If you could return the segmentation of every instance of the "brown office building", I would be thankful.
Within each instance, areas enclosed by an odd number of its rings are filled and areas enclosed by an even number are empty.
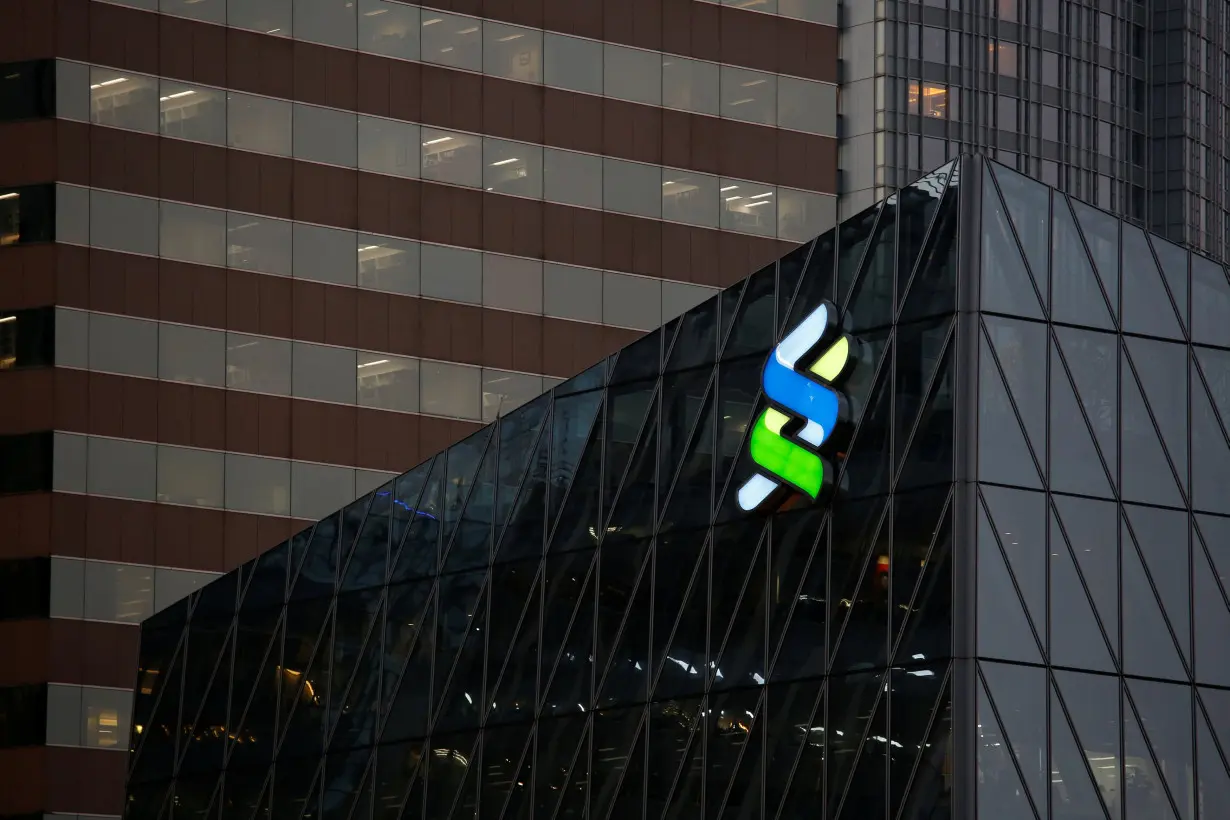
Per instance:
[[[835,0],[427,0],[425,5],[375,0],[0,0],[0,542],[0,818],[122,815],[139,621],[264,550],[834,225],[837,210],[837,5]]]

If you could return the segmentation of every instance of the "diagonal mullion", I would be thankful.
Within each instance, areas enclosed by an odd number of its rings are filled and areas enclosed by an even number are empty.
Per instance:
[[[664,652],[669,652],[674,643],[677,631],[684,616],[684,610],[687,606],[689,597],[695,587],[702,572],[708,582],[708,571],[709,557],[706,553],[712,549],[712,535],[706,537],[681,598],[680,611],[674,616],[672,627],[664,647]],[[655,652],[651,651],[650,666],[656,664],[658,668],[649,670],[652,677],[649,683],[649,693],[656,691],[662,671],[666,668],[666,663],[659,663]],[[654,611],[653,615],[655,619],[658,613]]]
[[[1056,717],[1053,706],[1057,702],[1061,710],[1059,717],[1065,721],[1069,735],[1079,750],[1080,746],[1079,735],[1072,720],[1057,681],[1053,677],[1053,673],[1048,670],[1047,679],[1048,694],[1052,704],[1050,717],[1052,724]],[[1079,754],[1080,761],[1083,766],[1083,771],[1088,779],[1088,783],[1106,817],[1114,816],[1108,811],[1100,789],[1096,787],[1097,781],[1092,772],[1087,756],[1083,754]],[[1054,767],[1053,741],[1050,766]],[[1048,734],[1051,734],[1051,727],[1048,727]],[[1122,697],[1127,693],[1120,693]],[[1145,744],[1149,745],[1146,739]],[[1181,816],[1176,813],[1176,817]]]
[[[475,611],[468,619],[465,632],[458,643],[456,650],[448,665],[448,674],[442,682],[439,693],[431,692],[433,700],[438,693],[441,697],[440,703],[430,709],[427,722],[433,731],[440,716],[439,712],[445,706],[444,697],[449,692],[471,635],[485,626],[487,618],[474,617],[479,607],[484,607],[487,617],[490,613],[491,574],[488,570],[484,583],[475,597]],[[433,676],[436,669],[433,661]],[[484,655],[486,650],[484,635]],[[437,650],[436,657],[440,656]],[[439,622],[436,626],[438,632]],[[479,624],[480,619],[484,624]]]
[[[717,817],[724,817],[737,780],[737,776],[740,771],[748,751],[748,747],[752,745],[752,733],[756,731],[762,731],[759,752],[762,763],[766,752],[762,725],[766,698],[764,687],[761,687],[755,709],[754,715],[748,726],[747,739],[741,746],[738,754],[731,768],[730,781],[723,793]],[[763,781],[763,771],[761,777]]]
[[[663,399],[662,377],[659,375],[647,404],[646,414],[639,427],[635,442],[612,495],[611,510],[601,510],[603,525],[603,534],[610,525],[610,520],[636,464],[637,458],[650,435],[656,434],[659,430],[658,420],[660,416],[659,400]],[[656,474],[660,457],[655,446],[654,459],[654,470]],[[604,456],[603,461],[604,468],[608,465]]]
[[[388,593],[386,588],[381,590],[381,598],[377,604],[370,623],[365,630],[363,640],[357,653],[355,667],[350,674],[343,690],[340,694],[338,706],[337,718],[341,716],[340,710],[346,703],[360,673],[364,657],[375,633],[378,629],[382,630],[387,616]],[[330,716],[329,724],[326,728],[326,749],[331,742],[340,721]],[[330,701],[328,709],[332,711],[333,705]],[[376,636],[374,640],[381,640],[382,636]]]
[[[787,785],[776,809],[774,816],[770,818],[766,813],[766,820],[779,820],[780,815],[789,799],[789,792],[793,786],[799,765],[809,745],[806,737],[804,737],[789,766],[789,771],[783,780]],[[818,712],[824,708],[825,702],[829,695],[828,688],[829,678],[823,678],[817,692],[816,698],[809,711],[804,725],[809,728],[813,726],[817,719]],[[825,745],[822,754],[822,759],[827,756],[828,749]],[[825,721],[824,714],[819,714],[819,720]],[[780,820],[791,820],[791,818],[780,818]],[[819,812],[823,812],[822,806]]]
[[[691,451],[691,445],[699,444],[698,432],[708,420],[712,420],[712,414],[717,411],[713,404],[716,400],[716,387],[718,367],[712,369],[702,400],[700,409],[694,422],[688,429],[682,454],[678,464],[667,465],[671,471],[670,483],[660,508],[657,512],[657,517],[659,524],[669,508],[682,473],[682,466]],[[707,420],[706,416],[706,410],[710,412]],[[659,482],[663,478],[659,475]]]
[[[826,783],[829,788],[836,786],[842,786],[840,803],[836,804],[833,817],[841,817],[841,811],[850,795],[850,790],[858,773],[858,767],[868,740],[875,728],[874,724],[876,714],[882,706],[887,704],[886,689],[884,681],[888,679],[891,673],[891,669],[886,669],[882,671],[884,677],[878,680],[876,686],[877,692],[858,745],[853,755],[845,784]],[[831,790],[826,797],[832,798]]]
[[[618,798],[629,771],[634,767],[627,761],[621,771],[617,780],[612,784],[609,804],[602,816],[592,820],[615,820],[611,816],[618,802]],[[629,761],[636,752],[648,724],[648,709],[641,706],[641,715],[634,733],[628,745],[628,755],[624,760]],[[640,749],[642,755],[646,755],[646,749]],[[592,785],[592,771],[591,773],[591,787]],[[590,796],[592,802],[593,792]]]
[[[585,439],[586,443],[577,461],[577,467],[559,501],[558,509],[552,514],[549,500],[543,514],[545,520],[543,552],[545,553],[550,546],[569,502],[576,489],[576,479],[582,468],[584,459],[594,447],[598,448],[601,459],[601,467],[605,468],[605,455],[601,452],[604,445],[603,432],[599,427],[599,422],[605,422],[607,393],[608,389],[603,387],[599,405],[590,422]],[[553,448],[550,448],[548,455],[548,486],[554,469]],[[600,496],[598,501],[600,509],[602,500]]]
[[[937,364],[922,392],[924,399],[910,427],[900,450],[900,463],[893,466],[892,485],[894,492],[902,475],[916,435],[922,424],[923,418],[929,407],[941,378],[946,375],[945,368],[949,352],[955,345],[956,321],[949,321],[948,329],[937,360]],[[890,391],[895,395],[895,385],[889,385]]]
[[[399,694],[408,667],[421,643],[426,640],[431,640],[432,636],[424,635],[421,629],[416,631],[412,641],[406,650],[405,658],[400,665],[396,678],[386,692],[382,683],[380,696],[382,701],[381,707],[383,714],[377,724],[377,736],[383,735],[385,722],[392,712],[393,699]],[[415,611],[415,618],[420,623],[428,616],[428,612],[435,609],[436,600],[438,596],[438,581],[434,581],[426,596],[426,599],[421,609]],[[391,614],[387,606],[383,627],[387,626]],[[432,633],[437,625],[433,612]],[[382,670],[386,666],[382,661]]]
[[[1090,438],[1091,442],[1108,477],[1114,476],[1115,472],[1111,470],[1084,407],[1084,400],[1067,363],[1067,359],[1057,336],[1053,330],[1048,334],[1053,349],[1062,369],[1064,377],[1071,389],[1080,418]],[[1119,501],[1119,489],[1117,481],[1111,480],[1112,499]],[[1053,363],[1049,368],[1052,375],[1054,372]],[[1048,431],[1050,425],[1048,418]]]
[[[202,691],[202,697],[200,703],[193,713],[191,724],[184,723],[190,731],[195,728],[201,718],[214,683],[218,680],[219,673],[225,656],[227,661],[233,657],[235,647],[233,641],[237,633],[237,618],[232,618],[222,642],[222,646],[210,672],[205,686]],[[178,762],[182,763],[190,746],[184,743],[183,748],[175,751]],[[228,716],[229,711],[231,691],[228,685],[227,692]],[[191,622],[189,622],[188,637],[191,642]],[[225,673],[229,682],[231,675],[229,671]],[[181,704],[181,718],[187,716],[182,716],[183,707]],[[192,651],[190,645],[187,651]]]
[[[581,736],[577,748],[572,754],[564,784],[560,791],[560,796],[549,818],[543,820],[557,820],[573,784],[573,775],[578,774],[577,767],[581,760],[581,755],[588,755],[589,748],[592,744],[592,737],[594,729],[593,715],[588,715],[586,722],[586,727],[582,729]],[[587,757],[583,774],[587,779],[591,776],[588,757]],[[588,793],[585,798],[588,805]]]
[[[939,229],[940,218],[945,212],[945,203],[951,190],[955,199],[960,174],[961,158],[959,157],[927,175],[923,179],[934,175],[945,167],[951,167],[944,182],[944,188],[939,197],[935,211],[930,220],[919,247],[918,256],[913,262],[908,276],[900,293],[895,293],[894,320],[899,321],[912,286],[919,275],[929,250],[933,250],[932,241]],[[899,257],[902,249],[899,243],[894,250]],[[912,188],[919,183],[915,182],[906,188]],[[900,239],[900,230],[897,237]]]
[[[1169,452],[1169,447],[1158,423],[1142,381],[1139,377],[1129,349],[1125,341],[1121,339],[1119,343],[1119,352],[1123,359],[1127,363],[1129,372],[1141,397],[1141,401],[1158,441],[1160,447],[1170,469],[1175,478],[1181,497],[1187,503],[1190,490],[1186,472],[1181,476]],[[1190,439],[1190,399],[1185,411],[1185,423],[1188,423],[1188,435]],[[1122,429],[1119,434],[1122,438]],[[1189,442],[1183,443],[1189,446]],[[1190,352],[1186,355],[1191,356]]]
[[[510,772],[513,783],[504,799],[496,820],[503,820],[507,814],[515,791],[517,777],[521,774],[528,757],[531,763],[531,774],[533,771],[534,757],[538,736],[538,724],[536,720],[530,725],[525,745]],[[533,805],[534,778],[531,776],[526,784],[526,788],[528,792],[526,799]],[[486,766],[485,760],[481,765]]]
[[[1005,727],[1005,723],[1000,715],[998,707],[991,693],[991,688],[985,678],[980,662],[976,666],[977,685],[985,695],[1001,737],[1004,739],[1008,754],[1006,754],[1017,777],[1026,799],[1034,813],[1034,817],[1045,817],[1047,806],[1043,804],[1041,813],[1039,813],[1024,773],[1021,769],[1011,738]],[[943,685],[941,691],[941,699],[945,693]],[[975,699],[978,693],[974,693]]]
[[[621,617],[620,625],[612,641],[611,648],[611,654],[604,669],[595,669],[595,697],[599,695],[617,661],[615,650],[619,647],[633,615],[632,611],[636,601],[636,597],[642,590],[642,584],[652,585],[652,577],[653,549],[649,549],[633,584],[627,607]]]
[[[810,548],[809,558],[802,569],[798,586],[802,585],[809,576],[813,563],[817,561],[825,564],[825,584],[829,581],[827,569],[829,532],[833,519],[832,510],[825,510],[824,516],[817,528],[817,534]],[[792,599],[788,610],[785,615],[779,638],[770,649],[767,668],[771,679],[784,644],[784,639],[793,621],[794,612],[799,603],[797,594],[792,594]],[[827,648],[826,646],[825,665],[827,670]],[[770,566],[773,559],[770,554]],[[822,546],[821,540],[826,541]]]
[[[390,543],[390,554],[387,572],[391,575],[396,571],[403,551],[417,522],[414,517],[420,510],[420,504],[431,486],[434,476],[437,481],[442,481],[443,476],[435,476],[437,462],[445,457],[445,453],[439,453],[429,461],[423,482],[414,496],[414,504],[409,509],[413,517],[407,523],[401,536],[401,541],[396,544]],[[394,486],[391,492],[394,494],[392,500],[396,507],[396,479],[394,479]]]
[[[169,670],[175,670],[178,661],[185,644],[188,631],[187,623],[182,627],[179,639],[165,667]],[[150,707],[149,716],[152,728],[153,720],[158,715],[157,711],[171,685],[168,674],[168,681],[159,690],[154,702]],[[153,732],[140,735],[138,744],[132,752],[132,758],[128,767],[130,775],[134,770],[147,739]],[[183,675],[182,669],[180,673],[181,680]],[[178,723],[178,714],[175,721]],[[181,687],[181,700],[182,698],[182,685]]]
[[[865,545],[860,547],[860,552],[864,554],[860,560],[861,566],[853,593],[856,597],[861,589],[872,563],[873,556],[876,551],[875,547],[886,527],[891,527],[892,518],[891,514],[892,504],[886,502],[881,510],[879,520]],[[832,674],[832,667],[835,661],[847,628],[853,617],[855,608],[852,604],[847,609],[846,613],[827,650],[825,668],[827,674]],[[830,596],[832,594],[833,578],[829,577]]]
[[[1049,658],[1049,645],[1044,636],[1040,638],[1038,633],[1039,629],[1034,623],[1035,616],[1029,609],[1026,596],[1015,574],[1012,563],[1009,558],[998,529],[990,512],[990,507],[979,488],[977,495],[977,501],[983,514],[991,525],[990,530],[995,540],[995,544],[1012,587],[1018,599],[1018,603],[1039,649],[1043,650],[1043,657]]]
[[[1026,272],[1044,317],[1049,317],[1049,300],[1043,298],[1037,283],[1037,278],[1031,267],[1016,227],[1014,219],[1000,188],[994,172],[990,172],[990,168],[984,168],[983,179],[983,196],[985,201],[987,184],[988,180],[992,188],[991,193],[996,196],[1005,218],[1004,222],[1015,244],[1015,249]],[[1048,220],[1048,236],[1052,229],[1050,224],[1052,220]],[[1048,200],[1048,217],[1050,209]]]
[[[502,420],[498,419],[491,426],[481,453],[477,459],[472,481],[458,507],[457,520],[449,534],[449,540],[440,547],[439,565],[441,572],[445,566],[453,545],[459,537],[463,521],[471,500],[477,492],[480,482],[480,475],[485,467],[488,456],[494,448],[498,458],[498,441]],[[493,521],[489,526],[489,530],[494,529]],[[494,480],[498,481],[498,473]],[[488,550],[492,549],[489,544]]]
[[[728,644],[735,629],[735,624],[739,617],[740,608],[751,587],[752,578],[756,571],[756,562],[762,558],[762,549],[768,551],[769,532],[768,527],[764,527],[761,531],[753,556],[749,565],[748,572],[741,584],[738,596],[731,609],[730,623],[726,625],[720,637],[720,644],[716,647],[710,646],[710,662],[714,664],[714,668],[719,668]],[[764,584],[768,582],[762,580],[761,594],[765,592]],[[710,634],[712,634],[712,624],[710,624]]]
[[[1121,549],[1131,548],[1139,561],[1145,580],[1148,585],[1158,612],[1178,651],[1180,661],[1185,673],[1190,676],[1192,663],[1190,642],[1180,641],[1172,622],[1172,618],[1167,611],[1162,595],[1153,578],[1153,572],[1139,545],[1139,540],[1126,513],[1121,512],[1121,527],[1127,532],[1131,544],[1122,544]],[[1190,598],[1190,586],[1188,594]]]
[[[1086,597],[1097,626],[1103,637],[1107,647],[1111,649],[1110,653],[1113,666],[1118,672],[1122,672],[1119,656],[1117,635],[1119,624],[1115,622],[1116,640],[1112,640],[1103,621],[1103,617],[1095,601],[1092,590],[1089,586],[1072,546],[1072,539],[1068,534],[1064,523],[1056,508],[1048,501],[1048,512],[1054,523],[1058,525],[1064,547],[1076,573],[1077,580]],[[1055,548],[1054,540],[1050,539],[1051,550]]]
[[[522,636],[522,628],[526,623],[531,607],[539,607],[542,601],[538,600],[541,596],[540,581],[545,583],[545,561],[538,561],[539,565],[535,575],[530,584],[530,590],[522,607],[516,623],[511,633],[512,637],[508,650],[497,671],[494,684],[490,691],[493,698],[499,692],[513,655],[518,638]],[[485,708],[490,712],[490,704],[484,704]]]
[[[1024,423],[1022,414],[999,359],[998,353],[987,329],[984,322],[979,320],[979,333],[980,341],[985,342],[986,349],[990,356],[990,362],[999,378],[1025,445],[1031,456],[1035,469],[1040,477],[1046,474],[1043,468],[1046,464],[1045,458],[1039,459]]]
[[[840,307],[843,314],[846,310],[864,276],[869,275],[866,269],[871,255],[877,246],[881,224],[887,218],[896,218],[895,210],[891,217],[885,216],[890,208],[897,209],[898,196],[896,192],[880,202],[874,222],[866,235],[865,243],[859,252],[858,263],[854,268],[848,291],[843,300],[840,293],[835,294],[834,303],[840,301]],[[840,289],[841,237],[839,224],[837,238],[835,279]],[[896,230],[895,223],[892,229]]]
[[[526,483],[534,468],[539,449],[543,443],[543,438],[549,435],[554,415],[554,405],[552,401],[543,412],[543,418],[539,423],[531,445],[527,450],[528,455],[525,466],[519,473],[519,479],[511,492],[507,514],[504,521],[493,522],[497,529],[494,536],[493,554],[497,555],[510,520],[516,509],[516,505],[526,490]],[[499,464],[497,463],[497,486],[499,480],[498,473]],[[502,450],[498,455],[501,460],[504,456]],[[501,490],[497,487],[497,500]],[[494,508],[498,510],[499,501]]]
[[[1098,287],[1110,315],[1111,327],[1117,334],[1120,330],[1118,299],[1112,301],[1107,290],[1089,247],[1082,224],[1066,195],[1056,189],[1052,194],[1057,198],[1061,198],[1067,210],[1071,217],[1073,226],[1086,262]],[[1056,206],[1052,205],[1052,223],[1054,211]],[[1051,231],[1054,235],[1053,225]],[[1119,273],[1116,268],[1115,275]]]
[[[944,523],[953,502],[954,491],[950,488],[939,515],[936,520],[938,525],[933,533],[923,560],[925,566],[930,566],[936,548],[945,529]],[[891,643],[889,656],[890,660],[895,658],[904,632],[912,618],[908,616],[902,621],[900,633],[891,636]],[[922,593],[922,586],[925,579],[922,572],[912,590],[907,605],[907,611],[912,614],[919,597]]]
[[[1131,689],[1123,679],[1122,703],[1127,706],[1140,732],[1140,735],[1155,772],[1161,774],[1158,778],[1171,808],[1174,817],[1184,817],[1185,813],[1178,810],[1178,806],[1169,783],[1170,778],[1163,774],[1166,770],[1153,748],[1153,743],[1144,729],[1144,724],[1135,705]],[[1192,743],[1195,743],[1196,731],[1192,732]],[[1124,729],[1125,737],[1127,728],[1125,725]]]
[[[780,321],[775,329],[776,335],[779,339],[785,332],[785,323],[789,321],[803,287],[803,283],[807,278],[812,259],[821,244],[821,237],[811,239],[807,254],[802,263],[801,274],[786,302],[783,310],[779,310]],[[780,271],[780,258],[778,264],[778,295],[779,308],[782,295],[780,289],[781,276]],[[832,251],[835,259],[837,245],[834,241]]]
[[[567,645],[578,619],[581,615],[581,609],[587,603],[585,598],[590,592],[590,582],[594,579],[597,569],[597,549],[593,549],[584,579],[579,587],[580,591],[576,605],[572,610],[568,620],[567,627],[562,634],[559,650],[551,660],[550,667],[550,674],[543,678],[540,673],[539,682],[542,686],[539,690],[540,700],[536,695],[535,711],[538,712],[549,693],[551,685],[554,681],[558,670],[560,660],[567,649]],[[588,605],[593,607],[595,602],[589,600]],[[591,696],[593,670],[591,668]],[[547,605],[544,600],[544,610]]]
[[[894,392],[892,383],[884,384],[881,379],[892,379],[892,357],[895,352],[896,329],[894,329],[886,340],[880,359],[870,377],[868,381],[870,386],[867,397],[868,405],[859,409],[862,414],[845,448],[846,453],[856,452],[855,447],[860,443],[860,435],[863,431],[867,411],[871,409],[870,402],[875,396],[878,388],[884,387],[888,390],[891,397]],[[841,479],[845,472],[848,459],[844,459],[838,469],[837,484]],[[748,427],[750,435],[751,424]]]
[[[953,668],[950,662],[940,685],[936,703],[931,708],[929,721],[923,732],[924,746],[919,752],[910,770],[902,791],[903,798],[897,813],[895,820],[911,820],[904,816],[907,800],[924,760],[926,745],[926,739],[930,738],[937,721],[941,719],[941,713],[946,697],[951,698],[949,686],[953,675]]]

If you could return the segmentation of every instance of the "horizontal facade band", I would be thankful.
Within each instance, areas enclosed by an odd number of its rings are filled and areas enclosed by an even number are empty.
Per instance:
[[[60,182],[383,235],[721,287],[735,281],[794,247],[793,242],[564,204],[541,201],[424,180],[406,179],[62,120],[0,125],[0,147],[14,162],[4,171],[3,184],[15,186]]]
[[[121,786],[125,781],[128,763],[127,756],[103,749],[50,746],[29,746],[0,750],[0,770],[4,770],[7,787],[0,794],[0,813],[6,816],[28,816],[51,812],[79,816],[120,815],[124,808],[124,792]],[[131,634],[132,651],[122,659],[130,664],[126,668],[129,679],[136,662],[137,632],[131,628],[120,627]],[[77,649],[76,643],[62,644],[62,651],[70,654]]]

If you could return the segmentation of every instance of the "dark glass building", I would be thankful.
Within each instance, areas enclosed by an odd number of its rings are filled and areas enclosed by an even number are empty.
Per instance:
[[[389,820],[623,818],[1092,820],[1224,817],[1230,802],[1230,577],[1230,443],[1230,284],[1223,268],[996,164],[964,155],[144,622],[126,813],[131,820]]]

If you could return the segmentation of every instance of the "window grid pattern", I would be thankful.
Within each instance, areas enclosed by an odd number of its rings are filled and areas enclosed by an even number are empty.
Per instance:
[[[712,295],[717,289],[708,286],[441,245],[155,199],[103,190],[56,184],[54,239],[59,242],[322,282],[329,284],[476,305],[496,309],[649,331]]]
[[[59,71],[66,101],[56,107],[60,117],[301,160],[583,207],[600,208],[643,217],[803,242],[832,225],[833,195],[740,180],[474,134],[279,99],[178,82],[105,67],[60,62]],[[70,104],[79,96],[72,91],[89,83],[90,108]],[[759,88],[766,80],[741,74],[737,88]],[[752,104],[756,99],[734,93],[736,103]],[[752,194],[773,198],[767,204],[751,199]],[[804,110],[814,110],[814,101],[802,101]]]
[[[1230,281],[1222,266],[1009,170],[990,163],[983,183],[978,374],[977,492],[975,496],[977,583],[977,743],[979,817],[1048,816],[1097,816],[1212,816],[1230,801],[1230,777],[1223,754],[1230,749],[1230,598],[1230,507],[1224,489],[1230,473],[1230,341],[1225,320],[1230,313]]]
[[[133,720],[150,728],[135,738],[129,798],[130,817],[156,819],[172,811],[403,818],[466,816],[597,818],[735,814],[753,819],[875,812],[931,817],[951,800],[951,527],[958,187],[951,165],[780,260],[536,400],[295,536],[143,625],[142,671],[158,670],[156,690],[137,697]],[[846,492],[837,503],[748,515],[737,509],[737,489],[754,469],[744,447],[749,424],[764,406],[759,377],[769,351],[824,298],[844,308],[844,326],[857,340],[847,389],[855,413],[850,440],[825,454]]]
[[[830,136],[836,136],[836,88],[834,84],[706,61],[426,8],[394,0],[360,0],[346,4],[323,0],[247,0],[241,3],[210,0],[139,0],[120,4],[352,50],[479,73],[510,80]],[[836,3],[831,0],[767,0],[799,13],[784,15],[829,14],[835,24]]]

